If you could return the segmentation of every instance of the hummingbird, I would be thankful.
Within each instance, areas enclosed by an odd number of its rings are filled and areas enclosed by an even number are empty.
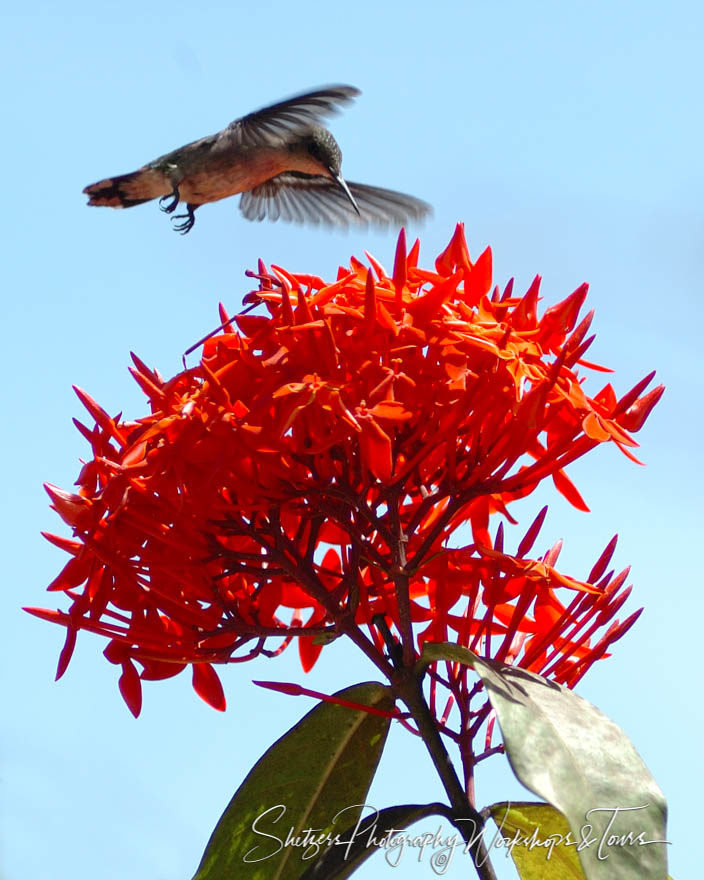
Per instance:
[[[131,173],[105,179],[85,187],[89,205],[127,208],[159,198],[161,210],[172,215],[179,204],[185,204],[185,213],[173,216],[174,229],[184,235],[194,227],[195,212],[201,205],[240,194],[239,208],[246,219],[322,224],[344,228],[354,224],[384,227],[390,224],[402,225],[409,220],[420,220],[431,212],[430,205],[409,195],[378,187],[345,181],[341,174],[341,151],[333,135],[318,122],[361,94],[354,86],[336,85],[298,95],[236,119],[220,132],[197,140],[156,159]]]

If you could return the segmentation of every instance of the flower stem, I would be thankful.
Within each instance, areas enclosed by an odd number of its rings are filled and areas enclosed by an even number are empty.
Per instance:
[[[452,807],[453,823],[460,832],[467,845],[480,880],[497,880],[491,864],[483,838],[484,819],[469,801],[457,775],[436,724],[425,699],[422,688],[421,677],[413,671],[406,669],[403,675],[396,679],[396,691],[407,707],[418,727],[421,736],[437,770]]]

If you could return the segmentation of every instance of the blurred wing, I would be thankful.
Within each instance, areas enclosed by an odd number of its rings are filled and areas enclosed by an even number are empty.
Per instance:
[[[318,123],[322,117],[338,112],[340,106],[349,103],[360,94],[359,90],[350,86],[338,85],[299,95],[254,112],[232,122],[224,132],[229,138],[235,138],[242,146],[264,146],[280,142],[292,133],[303,131]]]
[[[348,182],[348,186],[360,210],[359,217],[342,189],[332,180],[324,176],[307,176],[302,174],[287,172],[271,179],[250,191],[243,193],[240,200],[240,209],[247,220],[283,220],[289,222],[319,224],[344,228],[355,225],[385,227],[391,225],[401,226],[410,220],[421,220],[433,211],[430,205],[409,195],[377,187]]]

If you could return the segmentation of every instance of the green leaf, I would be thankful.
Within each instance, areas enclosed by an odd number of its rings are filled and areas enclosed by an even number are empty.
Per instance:
[[[252,769],[233,797],[214,830],[193,880],[297,880],[317,855],[316,842],[357,821],[381,755],[391,719],[323,701],[269,748]],[[337,697],[391,712],[394,702],[390,689],[376,682],[368,682],[337,692]],[[290,830],[298,845],[286,841]],[[318,842],[320,852],[326,844]]]
[[[517,667],[503,666],[480,658],[467,649],[450,643],[425,643],[418,668],[441,659],[471,665],[483,681],[500,725],[508,759],[517,778],[529,789],[563,813],[578,844],[580,862],[587,880],[666,880],[666,807],[664,796],[625,733],[594,706],[565,687]]]
[[[499,802],[485,809],[493,816],[504,841],[502,845],[509,850],[521,880],[585,880],[578,854],[574,837],[570,837],[570,827],[564,815],[548,804],[524,802]],[[667,880],[673,880],[668,874]]]
[[[511,855],[521,880],[585,880],[577,851],[577,842],[571,834],[569,824],[563,814],[548,804],[521,802],[500,802],[487,808],[496,822],[503,839],[503,844]]]
[[[666,801],[656,783],[625,733],[594,706],[568,689],[517,667],[499,667],[476,658],[473,665],[486,687],[501,728],[508,758],[515,775],[530,790],[550,803],[564,814],[577,841],[582,867],[587,880],[663,880],[667,877],[666,836]]]
[[[432,663],[438,661],[460,662],[465,665],[474,666],[474,661],[479,659],[473,652],[462,646],[453,643],[445,642],[440,643],[434,642],[425,642],[423,645],[421,656],[417,664],[416,669],[420,671]]]
[[[445,805],[437,803],[422,805],[401,805],[374,812],[344,830],[340,837],[340,841],[323,852],[298,880],[345,880],[367,859],[381,848],[383,839],[387,834],[399,831],[421,819],[434,814],[448,817],[449,811]]]

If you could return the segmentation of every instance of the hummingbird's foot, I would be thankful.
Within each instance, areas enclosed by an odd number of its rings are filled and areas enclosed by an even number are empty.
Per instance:
[[[169,196],[164,196],[159,199],[159,206],[162,211],[169,214],[173,213],[180,201],[180,196],[178,186],[175,185],[172,194]],[[172,199],[167,205],[166,200],[170,198]]]
[[[182,222],[173,224],[173,229],[183,235],[187,234],[193,227],[195,223],[195,217],[194,212],[196,207],[199,207],[188,203],[186,207],[188,213],[180,215],[176,215],[172,220],[182,220]]]

